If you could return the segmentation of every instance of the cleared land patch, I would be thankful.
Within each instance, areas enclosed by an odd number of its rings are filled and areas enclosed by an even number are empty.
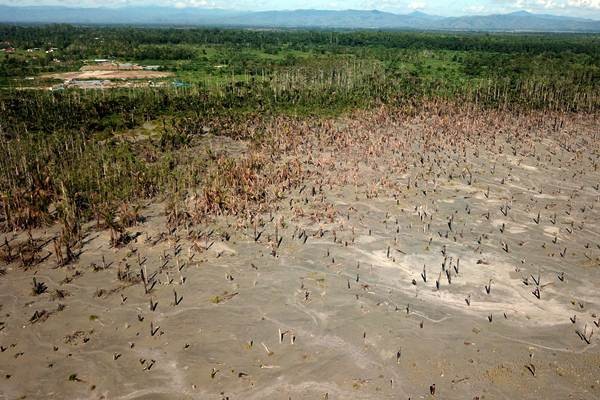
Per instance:
[[[81,71],[50,74],[46,74],[42,75],[42,78],[50,79],[69,80],[102,79],[155,79],[173,76],[174,74],[170,72],[160,71],[130,70],[87,70],[85,71]]]

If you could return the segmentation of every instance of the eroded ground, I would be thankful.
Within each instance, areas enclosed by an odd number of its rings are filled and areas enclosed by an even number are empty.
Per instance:
[[[76,262],[58,268],[51,240],[58,227],[32,232],[47,258],[25,269],[17,258],[3,266],[0,278],[0,398],[215,399],[429,399],[596,399],[600,397],[600,295],[600,135],[597,117],[577,115],[513,115],[501,113],[429,112],[408,116],[383,110],[330,121],[276,120],[265,128],[273,140],[261,150],[287,169],[277,172],[280,200],[262,206],[259,217],[241,214],[194,219],[194,212],[207,204],[193,198],[185,205],[193,223],[174,223],[162,203],[149,204],[144,210],[145,221],[129,229],[132,241],[119,247],[110,246],[110,232],[89,225]],[[27,237],[26,233],[5,235],[13,252]],[[236,141],[230,145],[244,157],[250,148]],[[35,295],[33,280],[48,287]]]

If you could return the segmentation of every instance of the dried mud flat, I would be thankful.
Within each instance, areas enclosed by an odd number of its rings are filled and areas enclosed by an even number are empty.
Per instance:
[[[75,263],[57,268],[51,241],[57,227],[32,232],[47,258],[27,269],[15,262],[3,265],[0,280],[0,398],[213,399],[474,399],[596,399],[600,397],[600,292],[600,131],[597,117],[580,115],[512,115],[507,113],[425,112],[410,117],[381,110],[328,121],[275,120],[265,129],[274,135],[269,147],[259,151],[281,155],[281,163],[297,167],[299,178],[284,178],[279,201],[263,206],[261,216],[223,215],[201,223],[171,224],[162,204],[150,204],[144,210],[145,221],[129,229],[131,242],[119,247],[110,247],[110,233],[90,226]],[[13,249],[27,238],[27,234],[5,234]],[[191,198],[186,211],[192,219],[198,204]],[[241,154],[248,150],[244,143],[233,143]]]

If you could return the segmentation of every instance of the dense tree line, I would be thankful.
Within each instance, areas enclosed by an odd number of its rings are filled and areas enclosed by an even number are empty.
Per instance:
[[[357,47],[368,46],[379,46],[389,48],[424,49],[466,51],[487,51],[505,53],[521,53],[534,54],[570,52],[599,57],[600,36],[591,34],[505,34],[473,33],[435,33],[380,31],[343,31],[297,30],[257,31],[252,30],[191,28],[187,29],[127,27],[82,27],[66,25],[24,26],[0,25],[0,39],[12,42],[19,47],[35,47],[54,46],[65,50],[71,46],[75,48],[84,48],[88,54],[96,54],[101,49],[119,52],[129,52],[141,45],[207,44],[247,46],[260,48],[285,46],[300,50],[315,47],[333,48],[341,46]]]

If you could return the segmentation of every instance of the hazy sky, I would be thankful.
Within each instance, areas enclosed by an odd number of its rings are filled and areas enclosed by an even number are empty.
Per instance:
[[[170,0],[0,0],[0,4],[19,5],[49,5],[114,7],[130,5],[165,5],[179,7],[196,7],[219,8],[247,10],[302,9],[310,8],[325,9],[375,9],[403,13],[418,10],[432,14],[443,15],[452,15],[502,13],[520,10],[565,15],[579,16],[600,19],[600,0],[321,0]]]

